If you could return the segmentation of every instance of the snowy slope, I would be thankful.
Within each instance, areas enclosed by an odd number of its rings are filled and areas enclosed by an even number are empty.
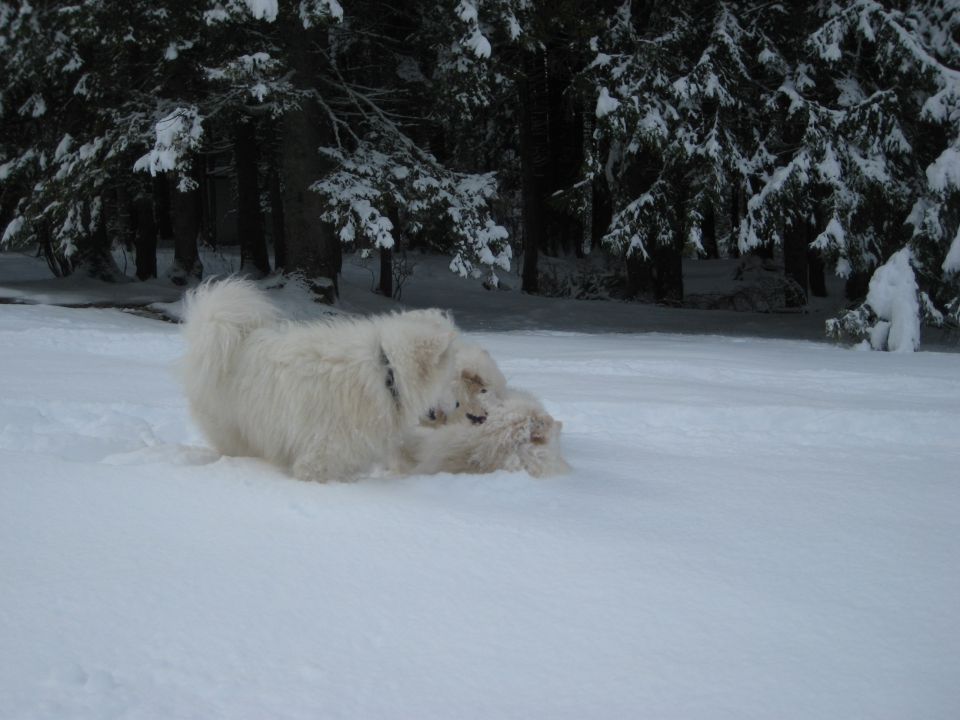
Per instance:
[[[958,483],[960,396],[957,354],[865,354],[815,343],[688,336],[527,332],[475,334],[500,362],[511,382],[536,392],[565,424],[564,442],[573,474],[539,482],[521,474],[370,479],[347,485],[303,484],[256,460],[215,457],[190,423],[170,366],[183,349],[175,326],[110,310],[6,305],[0,312],[0,715],[9,720],[108,718],[405,718],[950,719],[960,712],[960,487]]]

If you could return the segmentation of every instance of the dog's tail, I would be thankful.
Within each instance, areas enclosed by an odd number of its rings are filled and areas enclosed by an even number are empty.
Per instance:
[[[240,278],[228,278],[220,281],[208,280],[186,294],[184,301],[184,333],[187,349],[185,361],[190,367],[190,374],[196,378],[211,378],[228,370],[235,349],[247,334],[254,329],[272,324],[281,318],[279,311],[251,281]]]

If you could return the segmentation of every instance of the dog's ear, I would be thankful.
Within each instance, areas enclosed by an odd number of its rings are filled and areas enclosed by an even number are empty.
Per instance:
[[[476,373],[470,370],[464,369],[461,373],[461,378],[464,384],[473,391],[478,391],[485,386],[483,379]]]
[[[457,332],[443,332],[435,334],[424,336],[417,339],[414,348],[414,358],[422,378],[427,378],[442,362],[442,356],[450,350],[452,343],[457,336]]]

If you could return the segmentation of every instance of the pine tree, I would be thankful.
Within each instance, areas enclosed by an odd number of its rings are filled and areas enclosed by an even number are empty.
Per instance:
[[[651,265],[656,299],[678,303],[682,298],[681,258],[685,254],[707,254],[704,230],[710,230],[710,246],[716,243],[711,223],[726,205],[731,188],[746,186],[757,171],[756,140],[759,93],[772,43],[760,21],[763,10],[748,3],[690,1],[667,7],[657,3],[623,3],[612,14],[602,32],[590,42],[595,55],[585,75],[595,89],[596,145],[592,155],[591,180],[602,175],[613,195],[613,218],[602,241],[635,269],[639,259]],[[763,12],[778,12],[778,5]]]
[[[818,3],[807,10],[801,25],[810,28],[768,108],[779,111],[775,127],[785,128],[761,187],[750,199],[740,239],[742,247],[755,247],[765,237],[777,237],[780,224],[795,225],[816,217],[817,233],[812,245],[827,256],[840,276],[854,280],[875,274],[878,288],[894,271],[919,294],[913,301],[915,330],[905,334],[918,340],[921,316],[938,324],[957,312],[958,284],[947,258],[958,222],[957,119],[960,115],[960,73],[951,67],[957,65],[957,44],[952,38],[960,18],[948,2],[882,3],[869,0],[850,0]],[[892,319],[881,311],[875,298],[827,325],[834,334],[870,335],[875,347],[888,346],[882,330]],[[847,283],[850,288],[867,288],[863,281]]]
[[[404,237],[452,254],[451,269],[459,274],[481,277],[495,286],[498,281],[497,269],[509,270],[511,254],[506,229],[493,218],[492,205],[498,193],[494,174],[458,171],[432,153],[425,128],[441,126],[453,107],[467,112],[483,106],[489,100],[484,94],[489,75],[484,63],[490,52],[490,42],[480,33],[476,6],[461,2],[452,15],[447,8],[426,2],[379,13],[358,11],[337,36],[337,58],[328,57],[330,72],[324,83],[331,93],[331,113],[339,113],[333,140],[323,150],[336,169],[312,185],[327,205],[323,218],[335,224],[340,240],[356,247],[378,249],[386,259]],[[378,59],[380,68],[398,68],[390,73],[366,70]],[[428,78],[424,67],[435,64],[436,76]],[[384,272],[391,266],[384,260]]]
[[[406,114],[398,100],[410,87],[380,56],[377,77],[353,62],[357,48],[382,36],[366,28],[378,19],[377,3],[356,3],[350,16],[333,0],[305,2],[170,0],[161,4],[129,3],[119,12],[107,3],[93,1],[69,8],[2,5],[3,68],[9,71],[3,102],[4,135],[2,173],[5,222],[4,244],[41,242],[56,270],[67,273],[86,250],[127,233],[115,224],[123,217],[138,227],[138,253],[149,252],[155,240],[155,210],[148,203],[154,187],[148,176],[173,178],[179,280],[197,272],[196,259],[180,241],[197,230],[197,191],[202,178],[201,153],[233,141],[244,212],[245,260],[266,272],[259,204],[263,183],[258,175],[258,153],[270,168],[269,196],[282,238],[284,269],[326,279],[335,294],[341,244],[354,228],[359,238],[381,219],[393,217],[404,233],[441,230],[457,272],[482,274],[479,268],[510,265],[506,233],[489,212],[497,187],[491,174],[453,171],[413,139],[427,119]],[[371,186],[367,199],[375,216],[367,214],[346,195],[323,195],[324,189],[368,182],[383,165],[384,156],[398,173]],[[470,30],[450,46],[476,50],[484,40],[466,4],[446,14]],[[431,2],[393,13],[407,20],[409,38],[420,19],[438,11]],[[385,44],[402,63],[404,37],[397,36]],[[365,240],[387,248],[390,232],[370,235]],[[414,47],[410,57],[435,57],[436,49]],[[155,272],[144,259],[141,275]],[[280,139],[264,144],[267,133]]]

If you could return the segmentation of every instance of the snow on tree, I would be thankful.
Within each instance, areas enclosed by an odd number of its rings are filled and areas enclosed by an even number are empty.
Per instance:
[[[702,253],[706,214],[722,206],[732,189],[745,193],[745,212],[732,250],[741,253],[762,247],[783,249],[787,261],[811,248],[830,261],[841,277],[869,276],[906,246],[918,286],[917,316],[931,322],[957,322],[960,309],[959,245],[954,248],[960,225],[960,57],[956,37],[960,16],[956,3],[942,1],[895,3],[860,0],[821,1],[806,7],[754,2],[689,1],[666,7],[653,3],[624,3],[611,14],[603,31],[591,42],[595,55],[584,76],[593,88],[596,130],[589,177],[604,177],[613,194],[614,215],[603,242],[624,257],[657,261],[657,251]],[[868,334],[869,312],[856,313],[831,326]]]
[[[146,9],[140,4],[122,5],[92,0],[78,5],[47,4],[35,7],[23,2],[15,13],[6,3],[0,14],[0,35],[2,39],[2,72],[6,77],[1,117],[11,139],[4,143],[0,181],[20,194],[14,221],[4,234],[4,244],[38,243],[56,274],[68,274],[76,260],[90,260],[92,272],[109,276],[107,215],[117,216],[116,188],[125,185],[132,161],[131,150],[144,141],[153,124],[156,101],[153,95],[153,79],[139,59],[160,51],[157,45],[169,13],[161,8]]]
[[[324,220],[335,223],[339,239],[356,247],[371,247],[387,251],[401,246],[400,238],[418,238],[420,243],[451,254],[451,270],[483,279],[494,285],[498,282],[497,269],[508,270],[511,256],[506,229],[493,217],[492,208],[497,196],[497,179],[493,172],[465,172],[456,169],[413,140],[420,124],[441,119],[482,106],[490,99],[482,93],[492,75],[488,62],[492,52],[485,23],[507,3],[466,2],[458,4],[451,15],[449,8],[431,3],[416,4],[394,13],[381,29],[362,15],[348,16],[345,27],[334,32],[335,53],[327,53],[328,71],[325,88],[334,130],[332,142],[321,150],[332,163],[331,171],[312,185],[325,204]],[[351,67],[373,64],[379,58],[381,70],[357,74]],[[433,77],[426,76],[424,68],[435,65]],[[431,111],[433,117],[423,117],[424,109]],[[384,73],[382,69],[396,67],[396,71]]]
[[[406,234],[424,233],[428,243],[433,237],[452,236],[452,242],[438,246],[453,254],[450,269],[463,276],[483,277],[494,286],[499,282],[495,269],[510,270],[511,248],[506,242],[508,232],[494,220],[489,207],[496,194],[496,182],[492,173],[484,174],[457,173],[442,166],[430,155],[420,150],[404,137],[384,138],[373,136],[360,142],[354,151],[346,152],[338,148],[328,148],[324,151],[338,163],[338,170],[314,184],[312,189],[324,197],[329,209],[324,218],[337,226],[340,239],[349,243],[364,239],[375,248],[390,249],[396,245],[396,233],[401,230]]]
[[[748,200],[748,214],[740,234],[740,247],[747,250],[771,238],[781,243],[778,229],[817,214],[824,219],[813,246],[830,259],[841,277],[879,272],[878,268],[912,266],[920,285],[917,316],[940,324],[948,311],[955,322],[960,286],[944,264],[960,221],[957,142],[960,113],[960,72],[954,69],[960,56],[953,35],[960,20],[955,3],[933,2],[898,4],[859,0],[817,3],[807,10],[806,25],[812,29],[794,55],[782,83],[766,105],[778,113],[779,140],[765,140],[773,160],[758,191]],[[830,324],[829,331],[877,336],[870,309],[859,309]]]
[[[627,258],[653,259],[664,251],[678,265],[681,253],[703,253],[704,216],[725,206],[725,197],[731,187],[743,184],[757,171],[755,132],[758,83],[763,70],[753,59],[769,51],[767,37],[747,3],[686,1],[667,8],[650,3],[637,6],[625,1],[612,15],[602,33],[590,42],[595,55],[585,74],[596,88],[594,149],[591,176],[603,175],[613,194],[614,215],[603,241],[613,251]]]
[[[180,176],[177,188],[183,192],[196,187],[195,181],[190,177],[191,155],[200,149],[203,136],[202,119],[196,107],[178,108],[155,123],[156,142],[153,148],[134,163],[133,171],[148,171],[154,176],[167,172],[177,172]]]
[[[453,13],[428,3],[408,11],[377,9],[376,4],[356,3],[345,10],[333,0],[297,4],[295,19],[289,4],[264,2],[213,2],[204,12],[204,89],[196,105],[176,110],[156,123],[157,141],[153,149],[139,160],[136,168],[153,172],[186,171],[200,135],[199,125],[245,115],[254,118],[301,117],[313,140],[297,132],[287,122],[281,133],[284,148],[298,141],[305,146],[283,153],[285,159],[307,155],[314,166],[309,182],[330,208],[306,208],[313,222],[336,222],[340,242],[368,237],[375,247],[391,248],[393,225],[386,215],[401,212],[407,232],[415,232],[427,222],[433,228],[446,228],[451,241],[441,247],[454,255],[452,265],[458,272],[480,274],[478,266],[509,268],[509,249],[504,241],[506,232],[489,214],[496,186],[492,175],[451,171],[412,141],[397,112],[403,85],[420,73],[403,37],[391,37],[409,22],[406,12],[416,19],[434,13],[442,13],[458,39],[440,53],[442,57],[452,46],[474,50],[466,56],[482,62],[490,53],[484,52],[478,3],[464,2]],[[323,24],[326,30],[305,52],[293,53],[289,31],[309,32]],[[393,174],[377,176],[385,163],[405,170],[405,183]],[[395,27],[376,28],[389,13],[397,13]],[[405,71],[384,73],[392,56]],[[291,173],[284,173],[284,185],[298,182]],[[483,74],[473,67],[471,78]],[[286,205],[283,212],[298,212]]]

